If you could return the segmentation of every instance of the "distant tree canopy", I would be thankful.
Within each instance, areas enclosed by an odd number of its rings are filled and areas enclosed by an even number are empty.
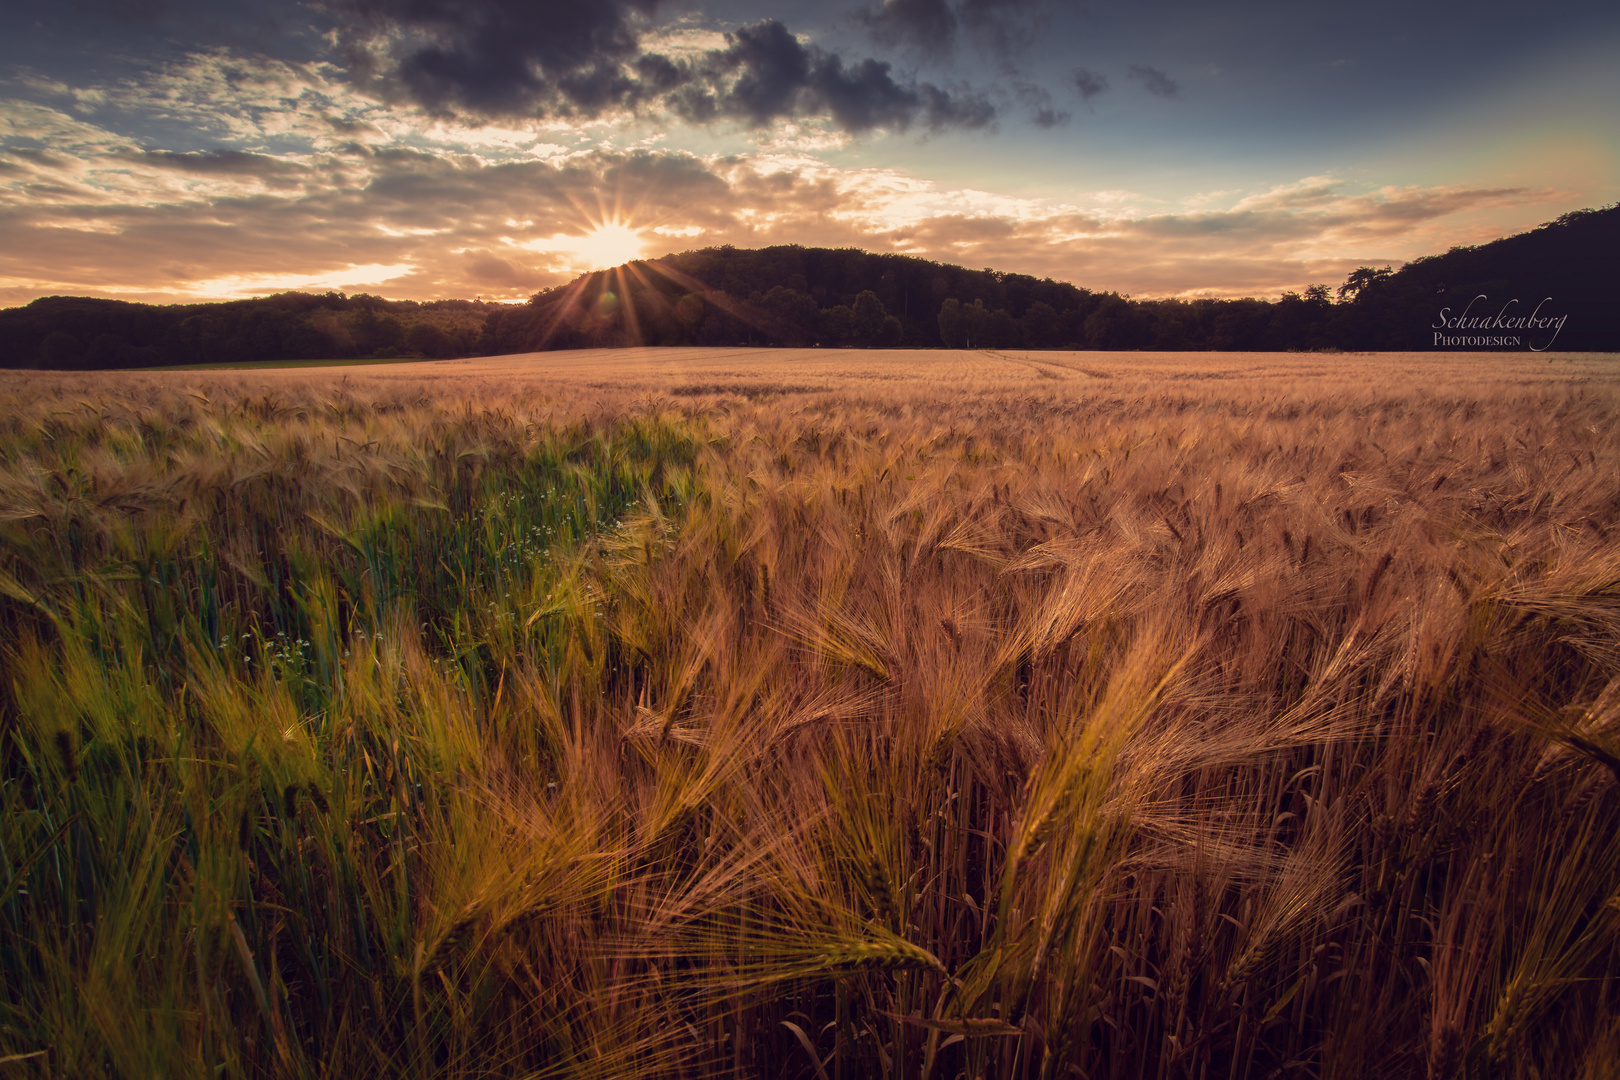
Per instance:
[[[258,299],[190,305],[151,305],[85,297],[45,297],[19,308],[0,310],[0,368],[100,369],[279,360],[416,357],[441,358],[474,353],[488,315],[503,305],[460,300],[430,302],[392,301],[364,294],[288,292]]]
[[[650,345],[1139,350],[1416,350],[1436,347],[1435,334],[1521,338],[1521,347],[1620,351],[1620,305],[1610,293],[1612,252],[1620,249],[1620,206],[1574,212],[1524,234],[1416,260],[1399,269],[1359,267],[1336,290],[1322,283],[1270,300],[1138,300],[1026,275],[969,269],[902,255],[788,246],[749,250],[724,246],[664,256],[586,275],[516,305],[453,300],[419,303],[361,295],[285,293],[261,299],[212,304],[156,306],[87,298],[51,297],[0,312],[0,366],[81,369],[286,359],[491,355],[549,349]],[[1565,319],[1556,329],[1493,328],[1488,323],[1532,316]]]

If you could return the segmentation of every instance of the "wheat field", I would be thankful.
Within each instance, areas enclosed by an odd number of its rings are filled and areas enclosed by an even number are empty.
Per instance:
[[[22,1077],[578,1077],[1601,1078],[1620,1069],[1620,360],[1610,356],[1008,353],[647,349],[312,370],[0,375],[0,1073]]]

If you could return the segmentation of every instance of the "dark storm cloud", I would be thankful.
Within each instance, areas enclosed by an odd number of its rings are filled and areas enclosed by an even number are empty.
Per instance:
[[[1133,65],[1130,69],[1130,76],[1139,81],[1149,93],[1159,97],[1172,98],[1179,97],[1181,90],[1180,85],[1163,72],[1147,65]]]
[[[951,128],[983,128],[995,120],[995,110],[984,98],[969,94],[954,94],[930,83],[898,83],[888,63],[868,58],[847,64],[839,55],[800,43],[779,21],[768,20],[728,35],[728,48],[712,51],[694,66],[696,77],[675,101],[677,111],[699,122],[718,117],[737,119],[756,127],[790,116],[827,112],[842,129],[858,134],[879,127],[904,131],[915,125],[935,131]]]
[[[390,58],[398,64],[393,73],[417,102],[439,111],[464,110],[490,116],[540,112],[589,115],[637,102],[642,91],[640,81],[627,75],[624,68],[639,57],[637,25],[655,13],[658,0],[608,0],[591,3],[562,0],[340,0],[329,9],[341,22],[346,55],[360,69],[385,67]],[[387,45],[378,46],[377,35],[401,35]],[[378,55],[379,49],[398,50],[395,56]]]
[[[846,69],[836,54],[817,58],[806,87],[824,102],[836,121],[847,130],[860,132],[881,126],[904,130],[917,120],[934,131],[949,127],[978,127],[990,123],[995,113],[988,103],[964,103],[929,83],[910,88],[895,83],[888,64],[868,58]]]
[[[787,117],[827,114],[844,130],[982,128],[995,121],[995,108],[981,95],[896,78],[890,64],[870,58],[848,61],[839,55],[799,41],[780,21],[766,20],[728,33],[726,47],[678,59],[642,49],[641,35],[656,12],[659,0],[619,0],[587,5],[568,0],[348,0],[332,11],[345,18],[344,53],[355,72],[436,112],[486,118],[555,116],[590,119],[617,111],[671,111],[693,122],[738,121],[756,128]]]
[[[700,65],[705,80],[680,96],[676,108],[690,119],[705,122],[722,116],[738,117],[757,126],[796,111],[809,83],[812,71],[812,56],[781,23],[771,20],[728,34],[729,48],[709,52]],[[733,80],[728,90],[716,91],[713,86],[732,76]]]
[[[733,118],[757,127],[788,116],[827,112],[842,129],[858,134],[878,127],[903,131],[917,125],[934,132],[948,128],[984,128],[996,119],[995,109],[984,97],[967,92],[954,93],[929,83],[896,82],[890,64],[868,58],[848,65],[838,55],[801,43],[780,22],[769,20],[729,33],[727,48],[711,51],[693,66],[694,80],[670,99],[676,113],[696,122]]]

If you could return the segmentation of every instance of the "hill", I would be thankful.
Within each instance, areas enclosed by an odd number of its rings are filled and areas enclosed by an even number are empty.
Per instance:
[[[1399,269],[1360,267],[1336,291],[1321,283],[1272,300],[1139,300],[1030,275],[964,268],[910,256],[789,245],[750,250],[726,246],[671,254],[581,276],[517,306],[449,299],[425,304],[360,295],[290,293],[229,303],[158,306],[92,298],[52,297],[0,312],[0,367],[83,369],[312,358],[484,355],[551,349],[653,345],[837,346],[1137,350],[1399,350],[1478,347],[1572,351],[1620,350],[1620,325],[1606,261],[1620,245],[1620,205],[1574,212],[1529,232],[1416,260]]]
[[[1613,268],[1614,253],[1620,249],[1620,207],[1575,211],[1536,229],[1479,246],[1455,247],[1444,254],[1420,258],[1394,272],[1360,268],[1339,291],[1350,303],[1342,337],[1346,347],[1385,350],[1435,347],[1435,337],[1519,337],[1526,348],[1600,352],[1620,348],[1620,304],[1615,295],[1618,280]],[[1521,325],[1532,316],[1541,326]]]

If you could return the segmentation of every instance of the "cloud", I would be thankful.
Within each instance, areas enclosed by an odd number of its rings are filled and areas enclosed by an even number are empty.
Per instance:
[[[1146,65],[1133,65],[1128,72],[1132,78],[1138,80],[1149,93],[1155,96],[1166,98],[1175,98],[1181,95],[1181,86],[1162,71]]]
[[[1023,51],[1035,42],[1037,30],[1053,5],[1046,0],[961,0],[959,12],[962,23],[970,30],[973,38],[1004,59]]]
[[[1014,92],[1021,104],[1029,109],[1028,120],[1039,128],[1049,129],[1066,124],[1073,118],[1069,112],[1056,108],[1051,92],[1039,85],[1027,82],[1020,81],[1014,84]]]
[[[104,154],[133,147],[133,141],[50,106],[27,101],[0,99],[0,149],[49,149],[56,153],[73,156]]]
[[[584,237],[602,220],[624,217],[644,231],[665,225],[666,235],[701,236],[721,232],[738,220],[727,201],[730,185],[709,164],[684,153],[588,151],[547,161],[525,156],[493,162],[465,153],[391,146],[358,156],[331,152],[278,156],[230,151],[199,153],[139,152],[115,143],[75,157],[22,147],[0,155],[0,303],[19,303],[41,294],[97,294],[158,301],[210,298],[288,288],[354,286],[411,298],[482,294],[517,299],[572,276],[568,238]],[[557,257],[547,257],[544,242],[548,237],[562,244]],[[264,177],[296,181],[268,185]]]
[[[385,144],[352,154],[333,146],[290,153],[217,149],[187,153],[141,150],[93,126],[45,109],[11,110],[0,157],[0,303],[19,303],[47,294],[97,294],[158,301],[216,297],[298,287],[348,287],[413,299],[479,295],[516,300],[573,276],[576,244],[601,223],[620,223],[640,236],[649,254],[729,243],[748,248],[785,243],[903,252],[970,266],[989,266],[1143,295],[1254,295],[1341,278],[1356,265],[1392,262],[1499,235],[1505,218],[1524,228],[1568,208],[1570,195],[1540,189],[1471,186],[1352,189],[1334,178],[1314,176],[1213,204],[1213,196],[1174,212],[1143,212],[1153,202],[1122,192],[1092,192],[1061,203],[948,185],[896,169],[837,167],[789,144],[774,152],[704,157],[672,150],[577,148],[540,157],[499,140],[474,152],[449,146]],[[762,81],[747,106],[767,116],[815,81],[813,55],[781,91]],[[67,153],[41,147],[39,135],[60,135],[76,149]]]
[[[727,34],[727,48],[711,51],[693,65],[695,79],[669,99],[675,112],[696,124],[729,118],[759,129],[777,120],[796,116],[826,114],[842,129],[857,135],[879,127],[903,132],[916,125],[930,130],[986,128],[995,121],[996,110],[984,97],[968,92],[953,93],[932,84],[896,82],[890,64],[869,58],[847,66],[838,55],[802,43],[778,21],[767,20]]]
[[[525,290],[532,288],[534,282],[542,276],[529,267],[486,251],[468,252],[464,263],[466,274],[470,280],[499,288]]]
[[[932,57],[941,57],[949,54],[955,47],[958,24],[957,15],[944,0],[888,0],[877,9],[858,11],[855,16],[857,22],[866,27],[875,41],[886,48],[912,48]]]
[[[364,141],[375,139],[386,139],[386,134],[376,124],[366,121],[354,120],[333,116],[325,116],[325,120],[335,132],[347,137]]]
[[[676,101],[677,110],[692,120],[707,122],[720,117],[738,118],[760,127],[779,117],[797,113],[800,97],[806,95],[812,72],[813,56],[780,22],[768,20],[754,26],[744,27],[727,37],[728,47],[711,51],[699,62],[707,84],[689,87]]]
[[[303,167],[275,156],[225,149],[180,153],[161,151],[144,151],[130,157],[159,168],[167,168],[198,175],[251,176],[261,178],[277,178],[301,174],[306,171]]]
[[[1504,210],[1512,212],[1522,229],[1550,216],[1568,194],[1547,189],[1471,187],[1388,187],[1356,193],[1329,179],[1314,176],[1239,200],[1228,209],[1121,216],[1094,210],[1032,219],[1001,243],[985,243],[972,253],[983,259],[1021,248],[1027,265],[1038,266],[1059,257],[1079,283],[1147,296],[1265,295],[1311,283],[1339,281],[1357,265],[1395,263],[1447,249],[1461,234],[1476,242],[1492,239],[1505,231],[1491,219]]]
[[[595,119],[667,111],[696,124],[727,120],[758,129],[780,119],[828,116],[845,131],[983,128],[995,121],[995,108],[980,94],[896,78],[890,63],[870,58],[852,60],[801,41],[776,19],[745,25],[726,35],[722,47],[666,53],[647,50],[648,42],[680,43],[675,35],[652,33],[658,0],[616,0],[587,4],[564,0],[345,0],[332,9],[341,19],[341,51],[351,71],[373,92],[395,99],[406,99],[442,117]]]
[[[1033,44],[1053,8],[1067,6],[1048,0],[959,0],[954,7],[945,0],[886,0],[876,7],[857,11],[854,17],[857,24],[865,27],[874,41],[885,48],[912,49],[932,59],[942,59],[953,52],[959,39],[965,39],[1007,62]]]
[[[340,32],[347,55],[360,70],[386,71],[419,103],[440,111],[462,110],[485,116],[524,114],[596,115],[614,108],[633,107],[646,91],[644,84],[657,85],[661,74],[654,65],[631,76],[626,67],[641,58],[637,33],[657,8],[657,0],[600,0],[588,4],[566,0],[346,0],[330,9],[343,20]]]
[[[394,118],[384,103],[351,83],[342,71],[329,62],[293,62],[260,55],[237,55],[221,49],[200,50],[157,65],[140,79],[122,79],[94,88],[106,107],[105,112],[185,131],[185,137],[196,142],[229,143],[256,150],[272,143],[300,142],[317,147],[330,147],[357,140],[369,141]]]
[[[1069,82],[1086,102],[1110,88],[1106,77],[1082,67],[1074,69],[1070,72]]]

